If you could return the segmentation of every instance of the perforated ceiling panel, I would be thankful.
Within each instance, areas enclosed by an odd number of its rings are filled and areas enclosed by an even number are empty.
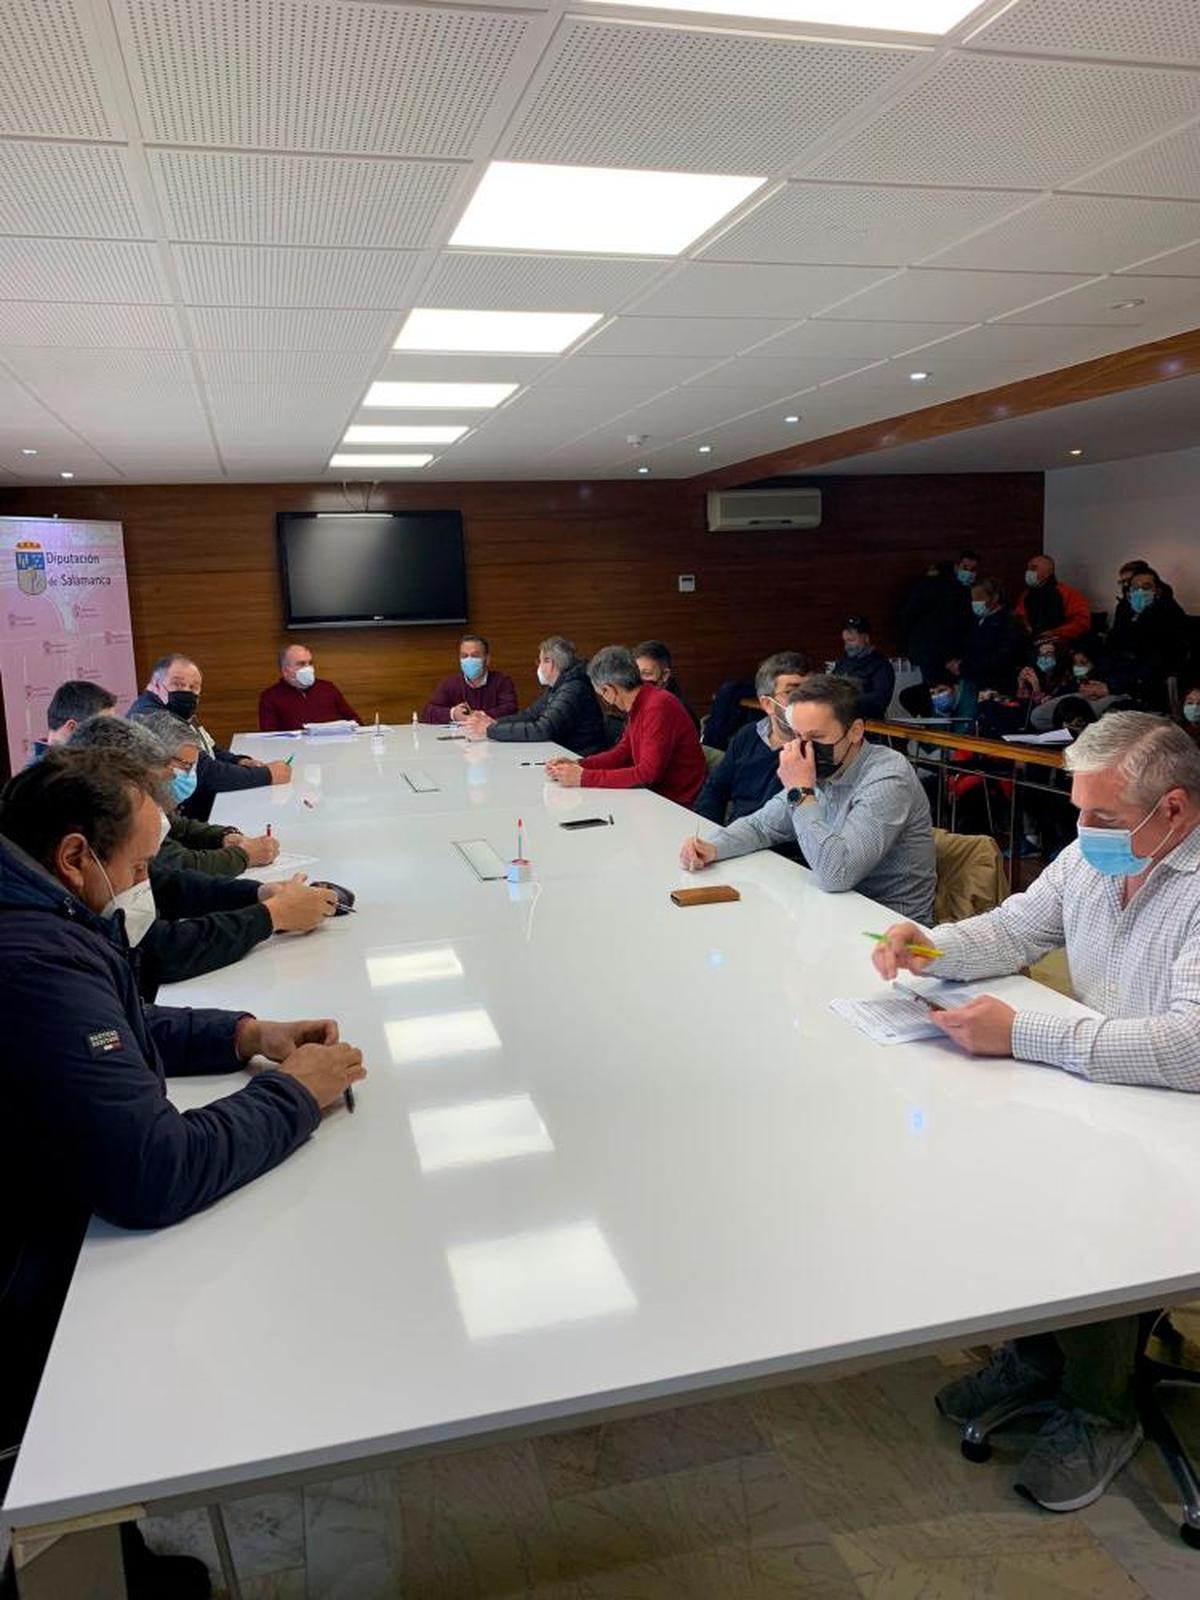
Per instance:
[[[450,251],[443,254],[419,294],[422,305],[471,309],[572,311],[607,310],[650,283],[666,264],[661,261],[640,261],[580,256],[544,256]]]
[[[881,319],[887,321],[934,322],[946,317],[961,321],[982,321],[1047,298],[1084,281],[1081,277],[1064,274],[1006,273],[918,268],[907,271],[848,301],[828,315],[856,320]]]
[[[361,353],[343,353],[296,351],[250,351],[202,350],[197,358],[206,381],[212,384],[273,384],[284,387],[302,385],[324,386],[357,385],[361,395],[372,373],[375,362]]]
[[[1153,144],[1136,154],[1116,162],[1069,186],[1080,191],[1200,199],[1200,124],[1195,124]]]
[[[506,144],[505,153],[521,160],[752,173],[786,169],[804,147],[898,77],[918,56],[913,52],[567,18],[557,47]]]
[[[1028,201],[1024,194],[800,183],[789,183],[703,252],[707,258],[743,261],[864,264],[900,266],[915,262]]]
[[[1195,0],[1086,0],[1017,0],[1017,4],[969,40],[972,47],[1161,61],[1179,64],[1200,64],[1200,9]]]
[[[938,257],[933,265],[983,268],[1001,259],[1010,268],[1032,271],[1074,271],[1097,273],[1116,270],[1168,249],[1200,239],[1200,204],[1061,194],[1039,201],[1016,217],[982,233]]]
[[[192,307],[187,313],[197,347],[252,350],[379,351],[387,342],[399,322],[393,312],[301,309]]]
[[[81,348],[178,349],[185,345],[174,308],[165,306],[84,304],[6,301],[0,303],[0,347],[51,346]]]
[[[170,298],[159,271],[154,245],[120,242],[0,237],[0,297],[7,299],[110,302],[130,304],[164,302]]]
[[[120,135],[114,130],[93,65],[97,57],[95,42],[82,19],[79,0],[40,0],[35,7],[18,0],[0,0],[0,133],[55,137],[102,139]]]
[[[735,316],[741,311],[755,316],[799,318],[840,301],[857,291],[888,276],[887,271],[852,267],[789,267],[781,265],[739,266],[727,263],[702,261],[685,264],[635,306],[638,315]]]
[[[966,325],[961,322],[940,321],[936,324],[918,325],[902,322],[808,320],[758,348],[755,353],[767,358],[794,354],[801,357],[834,356],[845,358],[852,364],[889,357],[943,335],[959,331]]]
[[[468,169],[453,164],[187,151],[150,151],[149,157],[172,238],[181,240],[275,244],[361,245],[397,248],[421,246]]]
[[[1048,187],[1073,178],[1102,161],[1200,111],[1200,74],[984,56],[951,55],[890,109],[814,168],[814,175],[855,180]]]
[[[522,41],[527,19],[502,13],[372,4],[284,0],[121,0],[138,75],[146,136],[155,142],[386,154],[454,156],[467,154]]]
[[[325,250],[178,244],[172,250],[187,302],[215,306],[314,306],[352,308],[392,308],[404,305],[407,289],[421,257],[415,252],[376,250]]]
[[[95,235],[104,238],[133,238],[144,236],[125,169],[125,153],[113,147],[12,141],[0,141],[0,233],[59,236]]]
[[[587,349],[590,354],[623,355],[706,355],[715,359],[731,356],[783,331],[789,324],[781,319],[665,317],[634,316],[620,316],[588,342]]]

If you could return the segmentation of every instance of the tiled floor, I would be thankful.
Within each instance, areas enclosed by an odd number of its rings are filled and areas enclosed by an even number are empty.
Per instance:
[[[986,1467],[963,1461],[953,1431],[937,1420],[930,1400],[947,1375],[946,1364],[929,1358],[826,1383],[797,1385],[521,1443],[502,1445],[230,1505],[226,1512],[246,1600],[471,1600],[487,1596],[535,1596],[542,1600],[763,1600],[788,1595],[839,1600],[1199,1600],[1200,1554],[1181,1545],[1170,1482],[1154,1450],[1147,1446],[1099,1503],[1076,1516],[1051,1517],[1018,1498],[1009,1487],[1023,1438],[1009,1435]],[[205,1518],[195,1514],[149,1524],[146,1531],[157,1548],[192,1549],[216,1564]],[[1200,1400],[1191,1395],[1180,1402],[1179,1428],[1200,1454]],[[1200,1312],[1180,1317],[1191,1343],[1200,1345]]]

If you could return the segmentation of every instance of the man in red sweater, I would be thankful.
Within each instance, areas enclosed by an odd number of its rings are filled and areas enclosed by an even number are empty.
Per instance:
[[[333,683],[316,677],[311,650],[302,645],[292,644],[280,651],[280,679],[259,696],[259,727],[261,731],[300,730],[305,724],[343,720],[361,722],[358,714]]]
[[[516,688],[511,677],[492,668],[489,642],[484,636],[463,634],[459,647],[459,671],[441,680],[420,714],[420,722],[428,724],[464,723],[473,713],[481,711],[493,719],[514,715],[518,708]]]
[[[688,711],[671,691],[643,682],[633,652],[622,646],[607,646],[596,653],[588,664],[588,675],[595,691],[608,709],[627,713],[626,730],[615,747],[580,760],[557,759],[547,763],[546,776],[565,786],[612,788],[645,787],[687,808],[692,806],[707,778],[707,764]]]

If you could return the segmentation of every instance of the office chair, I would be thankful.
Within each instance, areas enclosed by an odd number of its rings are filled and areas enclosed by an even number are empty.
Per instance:
[[[1179,1388],[1200,1391],[1200,1369],[1186,1367],[1178,1363],[1183,1341],[1166,1313],[1151,1312],[1143,1317],[1142,1343],[1135,1367],[1136,1401],[1146,1440],[1154,1442],[1179,1492],[1182,1507],[1181,1538],[1191,1548],[1200,1550],[1200,1479],[1184,1447],[1167,1416],[1159,1398],[1160,1388]],[[1032,1403],[1003,1403],[962,1425],[959,1448],[967,1461],[985,1463],[992,1455],[991,1434],[1016,1419],[1049,1415],[1056,1407],[1054,1399]],[[1152,1336],[1167,1349],[1169,1360],[1151,1356],[1148,1349]]]

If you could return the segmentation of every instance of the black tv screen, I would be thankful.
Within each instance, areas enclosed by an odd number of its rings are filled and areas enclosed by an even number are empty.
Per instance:
[[[458,511],[425,511],[406,513],[277,513],[277,532],[286,624],[290,628],[406,625],[467,620],[462,517]]]

